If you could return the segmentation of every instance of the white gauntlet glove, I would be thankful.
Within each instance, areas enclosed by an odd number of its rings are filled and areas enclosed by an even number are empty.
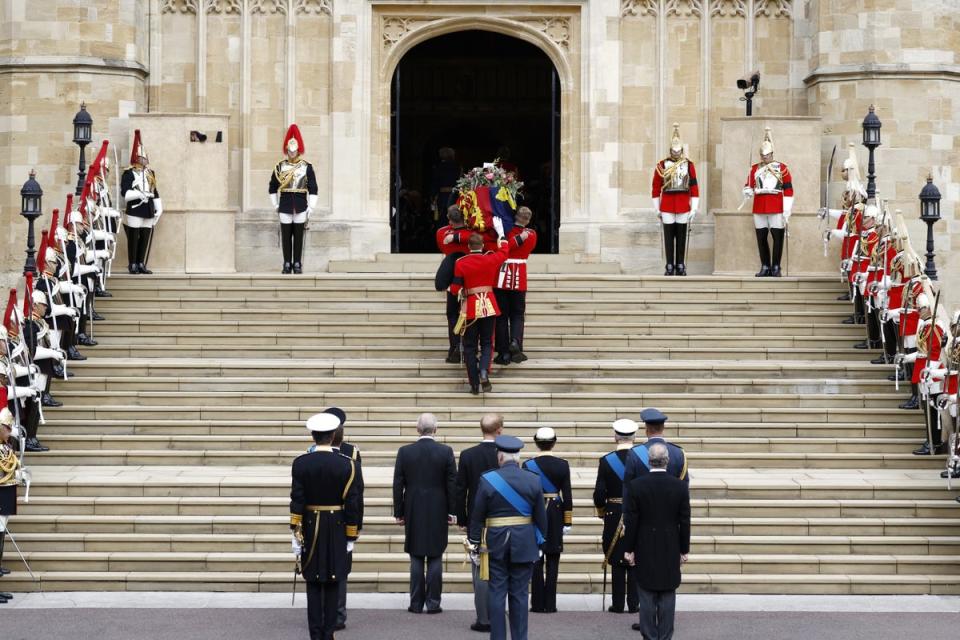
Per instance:
[[[745,186],[742,191],[743,197],[746,199],[752,198],[754,195],[754,189],[748,186]]]
[[[493,226],[496,231],[498,235],[498,238],[503,239],[505,236],[502,220],[497,217],[493,217]]]
[[[279,193],[270,193],[270,200],[274,210],[278,210],[279,206]]]
[[[346,544],[346,549],[347,553],[351,553],[354,549],[354,542],[349,540]]]
[[[569,526],[564,526],[562,530],[562,535],[565,536],[571,533],[572,527],[572,526],[567,525]]]

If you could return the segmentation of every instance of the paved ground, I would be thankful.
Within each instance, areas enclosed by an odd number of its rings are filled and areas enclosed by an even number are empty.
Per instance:
[[[69,639],[124,640],[303,640],[307,638],[302,595],[293,609],[287,596],[273,594],[104,594],[25,594],[0,608],[0,636],[5,640]],[[680,596],[676,638],[703,640],[833,640],[937,639],[958,637],[960,626],[960,598],[936,597],[775,597],[753,596]],[[339,640],[413,640],[417,639],[482,640],[485,636],[468,630],[472,617],[467,596],[453,595],[445,599],[446,612],[438,616],[412,615],[396,605],[404,603],[403,595],[357,595],[347,631],[338,634]],[[558,604],[574,610],[551,615],[531,614],[531,639],[573,640],[641,637],[630,629],[633,616],[597,613],[598,603],[592,597],[568,596]]]

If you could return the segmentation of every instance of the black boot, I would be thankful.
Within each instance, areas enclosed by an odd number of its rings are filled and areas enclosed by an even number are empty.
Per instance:
[[[148,248],[153,229],[151,228],[142,228],[139,235],[137,253],[137,265],[138,273],[149,275],[154,273],[146,267],[147,253]]]
[[[784,248],[785,238],[785,229],[778,229],[774,228],[770,230],[773,237],[773,247],[772,264],[770,277],[781,277],[781,262]]]
[[[888,375],[887,379],[892,382],[901,381],[901,382],[906,380],[906,377],[903,371],[900,367],[897,367],[893,373]]]
[[[2,566],[2,562],[3,556],[5,539],[6,535],[6,531],[0,531],[0,576],[9,574],[11,572]]]
[[[665,222],[662,226],[664,239],[665,257],[666,262],[665,275],[672,276],[675,271],[675,252],[676,224],[667,224]]]
[[[137,254],[138,250],[140,229],[124,225],[127,242],[128,264],[128,272],[131,274],[139,274],[137,263]]]
[[[458,364],[461,362],[461,358],[460,351],[458,347],[450,347],[445,362],[452,364]]]
[[[839,301],[849,301],[851,300],[849,291],[836,298]]]
[[[106,298],[113,297],[111,292],[107,291],[108,290],[102,288],[98,283],[95,287],[95,297]]]
[[[673,276],[675,272],[675,266],[671,263],[667,263],[665,266],[665,270],[664,275],[667,276]]]
[[[762,267],[755,277],[768,277],[770,274],[770,250],[767,238],[768,236],[768,228],[756,229],[756,233],[759,255]]]
[[[49,392],[43,392],[41,396],[41,403],[43,407],[60,407],[64,405],[53,398]]]
[[[915,383],[911,385],[912,393],[911,398],[906,402],[899,405],[899,409],[910,410],[914,410],[919,409],[920,405],[919,402],[918,387]]]
[[[676,255],[675,264],[675,276],[686,276],[685,259],[685,253],[688,224],[674,224],[675,230]]]
[[[287,274],[292,273],[293,235],[293,224],[280,224],[281,232],[280,237],[284,266],[283,274]]]
[[[71,361],[83,361],[88,359],[80,353],[75,346],[72,346],[67,349],[67,359]]]
[[[293,272],[295,274],[302,274],[302,259],[304,239],[305,227],[305,223],[293,223]]]
[[[79,345],[92,347],[98,345],[98,343],[84,333],[80,333],[77,337],[77,342]]]
[[[883,354],[871,360],[871,364],[888,364],[890,363],[887,358],[886,354]]]
[[[480,384],[484,392],[490,392],[492,389],[492,384],[489,379],[487,371],[481,370],[479,373],[479,378]]]
[[[931,455],[930,444],[927,440],[918,448],[913,451],[913,455]]]
[[[49,451],[49,448],[42,445],[36,437],[26,439],[25,450],[31,452],[44,452]]]

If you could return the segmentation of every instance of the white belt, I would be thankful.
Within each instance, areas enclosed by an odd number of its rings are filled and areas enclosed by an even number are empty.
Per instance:
[[[525,264],[527,263],[527,259],[516,259],[508,258],[505,262],[505,264]]]
[[[777,194],[782,193],[782,190],[774,189],[755,189],[754,193],[760,195],[773,195]]]

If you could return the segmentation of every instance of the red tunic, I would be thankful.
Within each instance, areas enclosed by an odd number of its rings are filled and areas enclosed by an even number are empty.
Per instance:
[[[784,163],[772,162],[764,166],[769,171],[764,171],[758,176],[759,164],[754,164],[751,169],[745,186],[754,189],[753,208],[753,214],[779,214],[784,212],[783,199],[794,195],[791,175],[788,168]]]
[[[537,238],[536,232],[531,229],[527,230],[529,234],[526,241],[520,241],[518,236],[525,229],[521,227],[515,227],[506,235],[511,245],[508,260],[501,266],[496,287],[502,289],[521,291],[527,291],[527,259],[536,246]]]
[[[870,262],[870,257],[880,237],[874,229],[862,234],[860,240],[861,248],[860,255],[854,257],[854,263],[853,267],[850,271],[848,278],[851,285],[854,281],[854,275],[867,272]]]
[[[469,249],[466,242],[473,231],[465,227],[455,228],[450,224],[439,229],[436,233],[436,241],[438,249],[445,255],[449,255],[456,252],[465,253],[469,253]],[[444,244],[444,240],[449,233],[454,233],[454,241],[449,244]]]
[[[937,323],[934,329],[934,336],[928,342],[929,353],[927,357],[918,356],[914,365],[913,373],[911,381],[912,384],[918,384],[921,379],[921,372],[927,367],[929,362],[934,362],[939,360],[944,334],[944,329]],[[929,323],[920,331],[929,332]]]
[[[503,242],[495,252],[481,253],[471,253],[457,260],[454,271],[454,278],[449,290],[452,294],[457,295],[463,290],[464,294],[461,316],[465,316],[468,322],[474,319],[501,315],[492,291],[495,285],[500,267],[509,257],[509,243]]]
[[[659,162],[654,172],[652,186],[652,198],[660,198],[660,212],[679,214],[691,212],[691,198],[699,196],[699,191],[694,162],[687,160],[687,172],[689,177],[686,189],[674,191],[666,190],[671,185],[664,185],[663,174],[669,159],[664,159]]]

